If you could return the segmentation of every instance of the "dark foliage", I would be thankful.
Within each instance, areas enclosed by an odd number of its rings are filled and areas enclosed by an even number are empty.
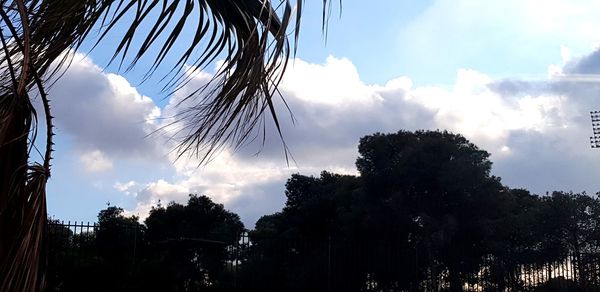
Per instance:
[[[55,291],[77,291],[89,284],[89,291],[463,291],[591,291],[600,288],[600,254],[599,249],[600,199],[583,194],[557,192],[541,197],[522,189],[511,189],[502,185],[500,179],[491,175],[489,155],[459,135],[436,131],[399,132],[392,134],[375,134],[361,139],[357,164],[361,176],[341,175],[324,171],[317,177],[293,174],[286,183],[286,205],[279,213],[262,216],[248,235],[250,241],[240,241],[244,228],[238,216],[204,196],[190,196],[187,205],[171,204],[152,209],[143,227],[136,218],[123,216],[123,209],[112,207],[100,212],[98,228],[92,233],[78,233],[62,227],[54,231],[66,235],[52,239],[53,257],[66,259],[54,262],[57,272],[49,277]],[[59,276],[73,274],[76,280],[69,282]],[[134,233],[122,226],[134,226]]]
[[[230,271],[226,270],[226,263],[230,257],[228,247],[237,242],[244,228],[237,215],[228,211],[205,196],[191,195],[187,205],[171,203],[167,208],[160,207],[152,209],[144,227],[135,216],[126,217],[121,208],[113,207],[100,211],[97,225],[75,225],[74,230],[85,230],[78,233],[55,222],[51,222],[49,235],[50,245],[50,268],[49,291],[154,291],[226,291],[232,277]]]
[[[143,264],[146,277],[142,284],[146,286],[145,291],[222,291],[230,284],[231,274],[226,269],[226,261],[230,256],[227,248],[239,241],[239,237],[244,229],[238,215],[225,210],[223,205],[213,203],[208,197],[191,195],[186,206],[172,203],[165,208],[160,207],[152,209],[149,217],[145,220],[147,231],[148,251]]]

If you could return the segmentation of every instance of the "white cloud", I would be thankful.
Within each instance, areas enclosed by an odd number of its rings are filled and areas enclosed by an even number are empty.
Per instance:
[[[188,193],[208,194],[216,201],[234,207],[246,220],[255,219],[261,214],[267,214],[281,207],[284,181],[293,173],[316,174],[323,170],[345,173],[356,173],[354,162],[358,154],[356,148],[360,137],[377,132],[393,132],[403,129],[447,129],[462,134],[481,147],[493,153],[492,159],[499,165],[495,173],[509,178],[509,182],[519,186],[531,187],[536,193],[544,188],[542,181],[557,181],[552,177],[561,173],[545,172],[543,178],[536,177],[539,173],[526,175],[516,170],[531,162],[523,157],[540,148],[540,144],[530,139],[525,145],[522,138],[537,137],[542,143],[546,156],[538,156],[541,164],[548,168],[549,157],[560,154],[567,159],[561,151],[573,151],[573,141],[559,139],[563,137],[576,137],[586,131],[575,117],[581,116],[580,108],[568,93],[551,91],[508,93],[498,90],[495,80],[485,74],[472,70],[458,70],[453,87],[414,87],[408,77],[395,78],[384,85],[363,83],[349,60],[329,57],[324,64],[312,64],[297,59],[281,83],[281,90],[297,121],[294,126],[284,114],[280,117],[287,143],[291,146],[297,164],[286,166],[281,145],[275,132],[267,126],[267,143],[257,157],[251,155],[259,146],[255,144],[238,152],[222,151],[208,166],[198,168],[198,161],[181,159],[174,163],[175,178],[170,180],[161,179],[147,184],[138,196],[137,211],[146,210],[159,199],[163,201],[174,200],[184,202]],[[253,206],[252,212],[247,205],[253,196],[262,199],[263,208]],[[555,184],[557,188],[562,189],[574,186],[565,181],[563,185]],[[276,194],[263,194],[263,188],[278,190]],[[210,76],[202,74],[196,82],[205,82]],[[163,113],[176,113],[177,108],[167,107]],[[278,205],[266,204],[264,197],[280,203]],[[283,105],[279,104],[281,114],[285,112]],[[178,101],[176,96],[170,105]],[[534,182],[528,186],[529,178]],[[271,187],[278,184],[279,188]]]
[[[503,145],[511,131],[520,130],[529,130],[543,132],[549,128],[563,125],[570,110],[568,105],[569,101],[565,96],[550,94],[520,96],[516,99],[510,99],[492,90],[488,85],[494,81],[484,74],[471,70],[459,70],[455,84],[451,91],[438,88],[417,88],[411,92],[412,100],[435,112],[436,125],[462,134],[489,147],[492,152]]]
[[[600,156],[588,149],[589,123],[587,115],[600,87],[594,82],[575,82],[564,80],[496,80],[485,73],[467,69],[458,70],[453,86],[414,86],[409,77],[394,78],[385,84],[364,84],[351,61],[341,58],[329,57],[324,64],[314,64],[299,60],[293,62],[281,85],[281,91],[296,117],[296,125],[287,117],[283,103],[278,104],[284,135],[297,163],[286,165],[281,144],[272,124],[267,124],[266,143],[258,156],[251,155],[262,147],[256,143],[235,153],[225,148],[208,166],[198,167],[198,159],[177,159],[174,153],[165,151],[174,145],[160,138],[142,139],[149,131],[163,125],[148,119],[154,117],[168,118],[181,111],[174,106],[195,87],[206,82],[211,76],[204,72],[174,96],[163,110],[158,109],[150,99],[141,95],[121,77],[103,73],[88,60],[76,63],[62,85],[56,85],[56,103],[59,128],[72,136],[77,149],[86,155],[80,161],[88,168],[97,171],[113,168],[111,159],[125,160],[133,158],[153,162],[160,156],[174,163],[165,175],[145,177],[146,169],[132,167],[132,176],[122,175],[113,186],[115,190],[127,194],[134,202],[129,210],[143,218],[154,204],[171,201],[186,202],[188,194],[206,194],[242,215],[245,222],[251,224],[261,215],[273,212],[280,208],[285,200],[282,186],[291,173],[316,174],[323,170],[345,173],[356,173],[354,165],[359,137],[377,132],[395,132],[401,129],[448,129],[461,134],[493,154],[494,173],[504,178],[509,185],[529,188],[539,193],[545,190],[582,188],[592,192],[600,188],[595,178],[599,172],[593,166],[600,162]],[[571,74],[582,74],[579,70],[584,67],[588,75],[600,67],[599,56],[593,55],[582,58],[565,57],[565,64],[558,70]],[[165,128],[166,134],[173,133],[174,128]]]
[[[283,165],[277,165],[273,162],[256,160],[253,164],[236,158],[227,151],[222,151],[208,166],[198,168],[198,162],[193,160],[178,160],[174,165],[179,178],[171,182],[162,179],[148,183],[137,193],[136,213],[144,217],[144,210],[148,210],[160,201],[165,202],[175,201],[180,202],[186,202],[188,194],[204,194],[209,196],[216,202],[226,204],[234,203],[238,198],[252,192],[256,192],[256,189],[274,182],[281,183],[294,172],[294,168],[287,168]]]
[[[92,150],[94,151],[84,153],[79,156],[80,160],[83,165],[85,171],[90,172],[102,172],[110,170],[113,168],[113,162],[105,156],[103,152],[99,150]]]
[[[155,118],[160,114],[160,110],[150,98],[142,95],[121,76],[109,73],[105,73],[88,58],[80,54],[75,54],[73,63],[59,81],[50,89],[49,94],[52,100],[53,112],[56,117],[56,124],[57,132],[61,135],[66,134],[74,140],[75,148],[86,151],[99,149],[109,156],[123,158],[155,156],[162,151],[159,144],[147,139],[147,135],[156,129]]]
[[[281,89],[285,91],[293,91],[294,97],[303,102],[335,106],[355,105],[358,103],[368,103],[372,102],[370,95],[372,92],[363,83],[356,68],[349,59],[342,58],[340,59],[329,56],[324,65],[316,64],[312,64],[296,58],[293,64],[293,68],[286,73],[282,84]]]
[[[134,181],[130,181],[126,183],[123,183],[117,182],[112,186],[118,191],[124,193],[127,195],[131,194],[130,190],[138,184]]]
[[[146,184],[143,189],[136,194],[136,203],[134,209],[129,211],[130,213],[140,217],[141,219],[145,219],[152,207],[155,206],[173,201],[180,202],[185,202],[189,193],[190,195],[190,189],[186,186],[182,184],[170,183],[160,178],[159,180]]]

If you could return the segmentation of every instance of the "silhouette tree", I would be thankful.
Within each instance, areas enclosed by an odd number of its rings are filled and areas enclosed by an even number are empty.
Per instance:
[[[109,291],[137,291],[135,285],[138,274],[135,268],[136,249],[141,250],[144,246],[144,226],[140,224],[135,216],[126,216],[122,208],[112,206],[99,212],[97,225],[93,225],[86,229],[75,226],[76,233],[64,225],[57,222],[50,224],[48,247],[52,249],[49,255],[49,268],[47,291],[73,292],[83,290],[92,292]]]
[[[71,292],[84,290],[93,292],[110,291],[231,291],[235,274],[231,269],[231,262],[234,258],[231,247],[237,244],[244,228],[237,214],[228,211],[205,196],[190,195],[187,205],[171,203],[166,207],[157,207],[152,209],[146,221],[147,227],[139,223],[137,216],[126,216],[122,208],[111,206],[98,213],[98,225],[89,232],[75,234],[68,228],[56,225],[50,234],[52,253],[50,276],[47,288],[51,291]]]
[[[227,248],[238,242],[244,227],[238,215],[224,209],[223,205],[214,203],[206,196],[190,195],[187,205],[172,203],[165,207],[153,208],[146,220],[148,248],[145,252],[142,275],[144,280],[138,282],[138,290],[147,291],[221,291],[232,284],[230,271],[226,269],[230,255]]]
[[[288,1],[249,0],[239,1],[190,0],[186,1],[94,0],[6,0],[0,7],[0,40],[2,47],[0,66],[0,184],[0,291],[34,291],[43,290],[44,269],[40,267],[46,219],[45,186],[50,174],[52,148],[54,136],[50,103],[44,84],[64,65],[69,63],[69,50],[76,49],[97,29],[100,42],[122,22],[127,27],[117,44],[113,59],[130,68],[145,56],[154,60],[148,70],[152,74],[173,52],[184,31],[189,27],[195,30],[194,37],[188,40],[176,61],[170,66],[176,74],[168,78],[167,90],[175,89],[188,81],[182,69],[188,64],[201,68],[222,56],[225,62],[210,84],[194,92],[189,98],[202,94],[196,105],[182,115],[188,136],[183,139],[180,150],[196,152],[206,158],[227,141],[239,146],[249,137],[256,126],[261,125],[264,112],[269,112],[280,132],[273,102],[273,95],[284,71],[290,51],[287,38],[287,27],[295,21],[295,37],[297,41],[302,1],[296,2],[296,14]],[[31,99],[37,95],[42,102],[45,143],[39,163],[29,164],[36,139],[38,118]],[[143,34],[137,30],[148,24],[149,30]]]
[[[491,163],[488,159],[489,153],[478,148],[462,136],[447,132],[431,131],[418,131],[414,132],[400,131],[394,134],[375,134],[361,138],[359,146],[360,156],[357,161],[357,166],[367,186],[369,195],[382,202],[381,207],[391,213],[407,212],[413,222],[412,237],[418,238],[417,245],[423,253],[418,258],[434,263],[440,263],[442,268],[447,269],[449,277],[451,291],[461,291],[467,275],[478,270],[482,257],[489,252],[485,240],[490,236],[491,224],[501,217],[501,209],[495,204],[506,192],[499,178],[490,175]]]
[[[598,213],[600,203],[597,198],[593,198],[584,194],[579,194],[560,192],[553,192],[552,195],[543,199],[543,213],[540,217],[540,238],[544,241],[541,245],[541,254],[547,258],[555,260],[564,260],[567,256],[572,251],[575,270],[574,274],[580,285],[584,287],[585,283],[591,283],[586,266],[589,260],[598,261],[594,259],[589,259],[588,256],[591,252],[597,252],[598,246],[600,217]],[[599,275],[594,270],[596,279]]]
[[[48,263],[52,268],[47,275],[48,287],[64,287],[67,280],[64,276],[70,273],[70,267],[74,265],[72,259],[74,234],[72,230],[66,227],[58,220],[48,218],[48,232],[47,236],[48,248],[48,255],[47,259]],[[58,289],[49,289],[49,291],[54,291]]]
[[[342,176],[324,172],[318,178],[292,174],[286,185],[286,204],[281,212],[260,218],[251,236],[264,264],[275,264],[267,274],[277,275],[259,282],[274,283],[280,282],[281,287],[269,290],[319,290],[332,282],[338,288],[349,291],[365,289],[367,284],[376,286],[380,289],[418,289],[419,282],[427,275],[448,272],[451,290],[461,291],[468,275],[479,271],[483,258],[492,251],[489,242],[498,223],[506,210],[498,203],[511,198],[510,192],[500,184],[500,179],[490,175],[491,164],[488,153],[478,148],[460,135],[435,131],[400,132],[393,134],[376,134],[363,137],[360,142],[357,164],[361,178]],[[323,267],[329,267],[327,273],[322,272]],[[329,278],[318,278],[328,273]],[[260,267],[253,270],[270,270]]]
[[[508,287],[515,289],[524,289],[522,279],[519,275],[521,265],[534,265],[538,263],[546,263],[554,259],[540,256],[539,248],[544,240],[540,235],[539,219],[542,213],[542,200],[525,189],[509,189],[505,196],[497,198],[495,204],[500,213],[496,221],[491,224],[491,233],[487,238],[485,244],[489,249],[489,253],[494,256],[487,262],[489,270],[487,282],[497,286],[493,289],[502,290]]]
[[[252,243],[249,259],[244,269],[247,280],[244,285],[252,287],[254,291],[323,291],[327,289],[329,281],[342,281],[351,290],[360,286],[363,274],[361,269],[343,270],[340,264],[341,254],[334,256],[331,252],[337,245],[358,235],[360,223],[353,221],[361,219],[362,208],[360,190],[361,183],[357,177],[329,173],[324,171],[319,177],[306,176],[295,174],[287,181],[285,194],[287,198],[286,204],[281,212],[261,217],[257,222],[254,230],[249,233]]]
[[[499,178],[490,175],[489,154],[459,135],[436,131],[400,132],[391,134],[375,134],[361,138],[357,163],[361,176],[341,175],[324,171],[317,177],[293,174],[286,183],[286,204],[280,212],[261,217],[249,235],[252,243],[238,250],[240,235],[245,229],[238,216],[204,196],[191,195],[186,205],[173,203],[153,208],[145,222],[146,228],[139,224],[136,217],[127,217],[120,208],[110,207],[98,213],[99,227],[94,234],[74,234],[68,229],[57,230],[66,237],[51,238],[58,250],[72,250],[58,255],[64,258],[50,277],[51,288],[60,287],[59,291],[78,291],[87,284],[89,291],[385,291],[462,291],[465,285],[476,285],[486,291],[555,291],[561,287],[576,290],[596,289],[600,274],[597,269],[600,214],[600,199],[583,194],[553,192],[551,196],[537,196],[524,189],[512,189],[502,186]],[[570,272],[570,278],[557,276],[556,263]],[[77,281],[61,279],[60,273],[73,276]]]
[[[95,233],[95,249],[96,255],[100,260],[97,265],[90,271],[87,274],[92,276],[95,281],[90,281],[91,284],[87,291],[136,291],[135,282],[129,278],[135,278],[136,267],[138,254],[144,247],[144,243],[145,227],[138,222],[139,218],[136,216],[125,216],[122,208],[110,206],[108,208],[99,212],[98,217],[98,227]],[[82,288],[75,286],[73,291]],[[83,274],[81,278],[86,278]]]

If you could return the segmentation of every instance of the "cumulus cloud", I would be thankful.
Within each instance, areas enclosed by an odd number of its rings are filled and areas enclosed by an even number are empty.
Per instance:
[[[340,168],[352,169],[357,154],[356,147],[360,137],[377,132],[394,132],[400,129],[448,129],[465,135],[487,149],[494,152],[506,148],[505,142],[511,131],[519,130],[544,131],[549,128],[564,124],[571,110],[564,96],[553,94],[540,94],[510,98],[492,89],[493,79],[478,71],[462,69],[457,72],[455,83],[452,87],[423,86],[414,87],[408,77],[396,78],[383,85],[364,84],[359,78],[337,78],[352,70],[352,63],[348,60],[330,57],[324,65],[308,64],[298,59],[281,86],[285,98],[292,109],[297,122],[293,126],[289,119],[283,119],[286,139],[300,167],[307,165],[318,165],[328,168]],[[281,157],[280,145],[271,142],[260,155],[269,159]],[[289,77],[304,76],[302,81],[289,82]],[[277,141],[277,135],[272,131],[268,141]],[[333,94],[337,89],[344,94]],[[296,75],[296,70],[306,71]],[[248,157],[247,152],[239,157]],[[311,87],[310,92],[304,87]]]
[[[172,164],[165,176],[144,176],[145,169],[134,169],[136,177],[123,176],[111,183],[114,189],[125,194],[134,201],[130,211],[143,217],[157,202],[185,202],[189,193],[206,194],[242,215],[243,219],[250,227],[259,216],[273,212],[284,206],[284,182],[292,173],[317,174],[322,170],[352,174],[356,173],[354,164],[360,137],[377,132],[395,132],[401,129],[447,129],[464,135],[476,144],[492,153],[495,174],[501,176],[509,186],[524,187],[539,193],[556,189],[593,192],[600,189],[596,179],[598,172],[594,166],[600,163],[600,156],[589,148],[589,111],[596,109],[600,83],[567,77],[578,76],[588,78],[600,71],[600,53],[596,52],[579,58],[570,57],[567,49],[563,49],[564,64],[551,66],[549,79],[534,80],[512,79],[497,80],[482,72],[470,69],[459,69],[452,86],[415,86],[409,77],[399,77],[382,84],[366,84],[351,61],[343,58],[330,57],[321,65],[297,59],[292,63],[280,87],[281,93],[293,112],[294,122],[288,116],[283,102],[276,101],[284,136],[295,160],[287,166],[281,142],[272,123],[266,123],[266,141],[264,145],[257,141],[237,151],[225,148],[209,165],[200,167],[197,159],[185,157],[178,159],[176,153],[168,152],[174,144],[160,138],[144,139],[149,132],[166,124],[193,100],[188,101],[177,107],[184,96],[210,79],[211,75],[201,71],[191,83],[173,96],[167,106],[161,110],[147,97],[142,96],[120,76],[104,73],[87,58],[75,63],[64,78],[65,82],[54,87],[59,130],[71,136],[83,167],[92,172],[106,171],[117,167],[116,161],[134,157],[146,161],[154,161],[159,157],[167,158]],[[164,128],[165,135],[176,133],[178,124]],[[167,118],[166,122],[155,122],[156,117]]]
[[[272,125],[267,124],[266,145],[253,144],[236,152],[222,151],[208,166],[199,168],[197,160],[178,159],[174,165],[177,176],[173,179],[160,179],[146,184],[137,195],[137,210],[147,210],[159,200],[184,202],[188,193],[203,193],[239,212],[250,225],[261,215],[278,210],[284,201],[283,186],[290,173],[317,174],[322,170],[355,174],[354,162],[358,154],[356,148],[360,137],[377,132],[394,132],[400,129],[447,129],[464,135],[476,144],[492,153],[495,174],[505,178],[505,182],[512,186],[529,188],[537,193],[556,189],[593,190],[597,185],[587,174],[596,172],[580,163],[599,160],[587,148],[587,102],[582,98],[575,98],[585,93],[589,96],[594,90],[571,82],[546,80],[496,80],[481,72],[465,69],[458,70],[453,86],[413,86],[409,77],[400,77],[383,84],[364,84],[350,59],[330,57],[322,64],[315,64],[296,59],[283,79],[280,89],[295,118],[295,122],[285,116],[286,109],[282,102],[278,104],[284,135],[295,159],[291,166],[286,165],[282,146]],[[177,94],[163,113],[176,113]],[[207,81],[210,75],[200,73],[196,86]],[[258,156],[251,155],[258,149],[262,150]],[[570,63],[560,67],[573,67]],[[582,62],[582,58],[570,62]]]
[[[596,50],[589,54],[578,58],[565,58],[563,66],[554,66],[553,75],[547,80],[496,80],[488,86],[506,99],[523,100],[532,97],[547,96],[561,101],[556,108],[543,110],[544,120],[548,121],[547,127],[534,131],[520,130],[511,132],[506,141],[514,150],[511,156],[497,162],[496,169],[509,181],[516,185],[534,190],[539,193],[560,189],[565,190],[596,192],[600,190],[600,184],[597,179],[599,172],[595,166],[600,162],[600,155],[589,146],[589,137],[592,133],[589,112],[598,109],[598,92],[600,92],[600,80],[595,76],[600,70],[600,53]]]
[[[597,49],[590,54],[574,60],[567,60],[568,62],[564,67],[564,72],[568,74],[576,74],[593,75],[600,74],[600,50]]]
[[[56,127],[59,134],[66,134],[74,140],[75,147],[83,151],[91,151],[99,149],[107,156],[121,158],[134,156],[139,157],[151,155],[156,156],[160,151],[157,144],[146,138],[149,133],[156,129],[155,120],[160,114],[160,110],[149,97],[142,95],[121,76],[109,73],[105,73],[88,58],[80,54],[75,54],[73,63],[61,78],[51,87],[49,94],[53,100],[53,112],[56,117]]]
[[[268,197],[275,198],[275,201],[280,201],[284,192],[265,194],[263,187],[276,183],[279,187],[283,186],[285,179],[298,169],[288,168],[284,165],[258,159],[252,163],[237,159],[227,151],[221,151],[209,165],[199,168],[197,162],[192,160],[178,160],[174,165],[178,177],[170,182],[162,178],[146,184],[137,192],[135,213],[143,217],[151,207],[156,205],[159,201],[164,202],[176,201],[182,203],[186,201],[189,194],[204,194],[209,196],[216,202],[225,204],[229,207],[234,205],[241,207],[238,200],[249,196]],[[260,213],[251,213],[247,216],[256,217],[260,214],[266,214],[265,210],[277,210],[268,204],[253,204],[248,206]],[[243,208],[239,208],[240,213],[249,213]]]

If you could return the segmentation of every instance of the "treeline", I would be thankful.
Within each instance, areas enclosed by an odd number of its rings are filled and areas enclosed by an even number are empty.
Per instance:
[[[351,176],[322,172],[320,177],[293,175],[286,183],[286,206],[279,212],[261,217],[248,235],[250,244],[240,244],[240,236],[245,229],[238,216],[203,196],[190,196],[187,205],[174,204],[153,208],[142,226],[135,217],[124,216],[121,208],[111,207],[100,212],[97,231],[74,234],[69,230],[63,230],[68,241],[52,243],[59,248],[49,257],[68,259],[55,262],[57,268],[48,280],[56,291],[118,291],[419,291],[428,290],[463,291],[467,286],[488,291],[552,291],[559,286],[571,291],[596,287],[600,277],[599,246],[600,202],[598,198],[582,194],[556,192],[546,196],[532,195],[527,190],[506,188],[499,178],[491,175],[490,153],[478,148],[462,136],[440,131],[400,132],[392,134],[374,134],[360,139],[357,166],[361,176]],[[526,266],[540,280],[531,285],[523,275]],[[566,263],[569,267],[562,275],[553,268],[553,263]]]
[[[172,203],[165,207],[160,205],[152,209],[144,224],[140,224],[137,216],[125,216],[123,209],[113,206],[101,211],[98,216],[98,223],[93,225],[68,225],[50,219],[48,232],[49,250],[48,254],[49,270],[48,281],[49,291],[232,291],[230,284],[232,273],[226,269],[225,261],[231,257],[230,247],[236,244],[245,229],[238,215],[228,211],[205,196],[190,195],[187,205]]]

